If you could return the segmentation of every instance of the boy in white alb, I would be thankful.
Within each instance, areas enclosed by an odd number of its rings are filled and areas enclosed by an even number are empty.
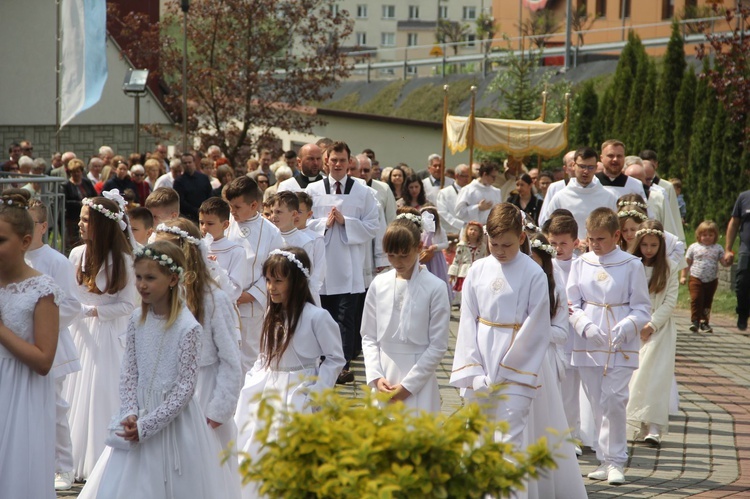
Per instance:
[[[229,296],[233,303],[237,301],[242,293],[245,281],[246,251],[242,245],[225,237],[225,232],[229,226],[230,208],[227,202],[218,197],[212,197],[202,203],[199,209],[199,228],[208,245],[208,259],[217,265],[209,268],[215,281],[227,284],[222,286],[222,290]],[[213,275],[217,272],[221,272],[221,276]]]
[[[248,372],[252,367],[259,354],[262,323],[266,309],[267,293],[262,266],[271,251],[283,247],[283,241],[277,228],[258,212],[260,201],[262,195],[255,181],[246,176],[242,176],[232,181],[223,192],[229,204],[233,218],[227,231],[227,238],[231,241],[242,243],[246,251],[246,271],[243,291],[237,301],[241,322],[241,351],[243,372]]]
[[[572,262],[567,288],[571,311],[570,322],[576,330],[572,362],[579,370],[582,385],[592,408],[597,444],[596,454],[601,466],[587,476],[595,480],[608,480],[611,485],[625,483],[623,468],[627,461],[626,408],[629,397],[629,383],[634,371],[638,366],[640,343],[639,333],[650,320],[651,307],[645,271],[639,259],[619,249],[618,243],[620,235],[618,215],[607,208],[596,208],[585,222],[591,251]]]
[[[280,231],[285,247],[297,247],[305,250],[311,262],[316,261],[315,248],[315,239],[309,234],[300,230],[294,225],[299,216],[299,200],[296,193],[291,191],[283,191],[271,197],[273,203],[271,221]],[[313,262],[310,273],[309,286],[316,305],[320,307],[320,297],[318,292],[323,275]]]
[[[309,236],[313,239],[313,253],[314,257],[310,255],[314,273],[318,276],[317,282],[313,285],[311,281],[311,292],[315,295],[319,296],[320,289],[324,277],[326,273],[326,254],[325,239],[323,235],[317,232],[308,226],[308,222],[312,217],[312,213],[313,201],[310,195],[303,191],[299,191],[294,193],[296,194],[299,202],[298,215],[295,221],[296,228],[301,232]]]
[[[26,263],[36,270],[53,278],[55,282],[64,293],[59,305],[59,326],[58,345],[50,376],[54,377],[56,385],[56,413],[55,490],[68,490],[72,487],[74,466],[68,414],[70,407],[68,403],[62,396],[63,383],[66,375],[81,370],[81,366],[78,353],[68,327],[80,313],[81,309],[78,293],[78,287],[75,277],[75,268],[65,256],[43,243],[43,237],[48,228],[48,212],[46,206],[36,200],[28,210],[35,222],[32,242],[25,256]]]
[[[553,216],[547,230],[547,236],[550,243],[556,250],[557,255],[553,262],[555,273],[555,281],[566,287],[570,269],[575,257],[575,250],[579,244],[577,223],[572,216],[563,215]],[[580,409],[579,405],[580,379],[577,367],[571,365],[571,360],[575,337],[575,330],[570,326],[568,340],[564,347],[564,351],[566,364],[565,375],[561,383],[561,390],[566,418],[573,438],[580,439]],[[579,445],[575,444],[576,455],[581,455],[582,451]]]
[[[467,400],[485,405],[492,421],[508,421],[509,429],[502,439],[521,449],[524,444],[524,435],[531,402],[538,389],[538,373],[549,347],[551,322],[547,276],[539,265],[519,250],[525,239],[520,209],[508,203],[501,203],[492,208],[487,219],[487,230],[491,255],[473,262],[463,283],[461,313],[450,384],[461,389],[461,393]],[[479,396],[500,384],[508,385],[502,392],[491,392],[488,399]]]

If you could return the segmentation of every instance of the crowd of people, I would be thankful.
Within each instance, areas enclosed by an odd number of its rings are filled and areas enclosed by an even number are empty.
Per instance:
[[[692,332],[711,333],[710,312],[719,266],[733,264],[732,245],[739,231],[738,328],[747,328],[750,248],[750,193],[739,196],[722,249],[717,224],[706,220],[696,229],[696,242],[686,249],[680,182],[660,179],[655,151],[626,156],[624,143],[608,139],[598,152],[587,146],[567,153],[558,172],[530,169],[517,159],[444,169],[443,158],[432,153],[423,172],[402,164],[381,169],[372,148],[354,156],[346,143],[322,139],[276,157],[269,148],[241,167],[231,167],[218,146],[169,158],[163,144],[147,155],[118,156],[105,145],[86,164],[69,151],[47,163],[33,159],[29,141],[13,145],[2,170],[64,176],[68,258],[43,243],[52,220],[35,183],[8,187],[0,196],[0,475],[11,497],[52,497],[76,481],[86,481],[81,497],[259,497],[259,483],[242,484],[238,466],[262,455],[260,412],[270,404],[280,415],[313,411],[311,394],[355,381],[352,361],[363,356],[365,385],[414,410],[438,413],[442,410],[436,372],[447,351],[452,307],[460,316],[450,381],[467,401],[481,403],[492,420],[509,422],[498,438],[521,447],[544,436],[555,446],[557,468],[526,484],[526,497],[586,497],[576,456],[589,446],[601,464],[588,479],[624,484],[629,425],[635,440],[657,447],[679,402],[674,374],[676,331],[673,314],[680,282],[690,284]],[[232,458],[221,460],[221,449],[233,450]]]

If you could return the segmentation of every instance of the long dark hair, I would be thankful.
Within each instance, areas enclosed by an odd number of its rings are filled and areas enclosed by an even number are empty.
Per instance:
[[[397,167],[393,167],[388,175],[388,180],[387,182],[394,196],[394,197],[398,198],[396,191],[395,185],[392,183],[391,179],[393,172],[397,170],[400,171],[404,180],[401,187],[401,191],[402,197],[407,185],[406,183],[407,175],[405,171],[399,166],[395,166]]]
[[[93,208],[89,208],[89,219],[88,238],[86,242],[85,260],[77,272],[77,283],[86,286],[88,291],[95,294],[115,294],[127,285],[127,272],[125,254],[132,254],[132,249],[128,239],[116,220],[112,220]],[[96,277],[102,266],[106,265],[107,259],[110,254],[112,259],[111,271],[106,274],[106,289],[102,290],[98,289],[96,282]],[[117,203],[104,197],[96,197],[91,199],[95,205],[99,205],[113,213],[117,214],[121,211]]]
[[[633,255],[640,258],[645,266],[653,267],[653,272],[648,284],[649,288],[649,293],[654,294],[661,292],[667,285],[670,273],[669,261],[666,252],[666,242],[664,236],[664,229],[661,223],[656,220],[648,220],[639,226],[639,233],[637,233],[631,251]],[[641,251],[640,246],[642,239],[648,235],[655,235],[659,240],[660,245],[656,255],[647,263]],[[663,234],[646,233],[645,230],[660,231]]]
[[[411,175],[406,178],[402,187],[402,197],[404,204],[410,207],[415,200],[418,206],[423,206],[427,202],[425,192],[424,185],[418,175]],[[412,199],[411,195],[409,191],[409,185],[412,183],[418,183],[420,187],[420,192],[416,199]]]
[[[536,234],[531,240],[530,244],[532,253],[538,257],[543,262],[541,266],[547,277],[548,283],[548,289],[550,305],[550,318],[554,317],[558,308],[557,297],[555,292],[554,269],[552,255],[540,247],[535,249],[534,245],[534,241],[539,241],[543,245],[550,246],[548,240],[541,234]]]
[[[288,299],[285,303],[273,303],[269,293],[266,314],[263,324],[260,345],[260,351],[263,358],[263,368],[269,368],[273,365],[278,366],[282,356],[289,346],[306,303],[314,303],[309,287],[309,281],[298,266],[284,255],[274,254],[267,258],[262,267],[263,274],[267,279],[271,277],[287,279],[289,284],[288,290],[289,294]],[[293,255],[308,271],[311,267],[310,260],[307,254],[303,249],[295,247],[283,248]]]

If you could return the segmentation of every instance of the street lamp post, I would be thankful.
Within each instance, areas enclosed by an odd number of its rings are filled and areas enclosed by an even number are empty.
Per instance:
[[[187,28],[188,28],[187,24],[189,5],[189,0],[181,0],[181,9],[183,12],[183,59],[182,76],[183,110],[182,116],[183,122],[182,152],[185,153],[188,151],[187,128],[187,59],[188,55],[187,48],[187,39],[188,35]]]
[[[134,152],[139,153],[140,151],[139,145],[140,111],[140,97],[146,94],[146,89],[149,70],[145,69],[134,69],[130,68],[126,74],[123,85],[123,92],[129,96],[134,97],[135,101],[134,118]]]

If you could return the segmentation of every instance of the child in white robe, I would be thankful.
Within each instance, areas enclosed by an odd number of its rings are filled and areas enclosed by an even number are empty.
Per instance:
[[[652,308],[650,321],[641,331],[640,363],[630,382],[630,398],[627,408],[628,421],[640,428],[635,440],[642,440],[653,446],[660,446],[662,435],[668,430],[670,399],[664,395],[671,391],[671,381],[674,376],[676,341],[677,334],[673,318],[673,311],[677,302],[678,286],[678,271],[667,257],[663,226],[657,221],[644,222],[636,233],[635,243],[632,248],[633,254],[642,259],[649,282],[649,290]]]
[[[55,470],[55,386],[52,371],[58,339],[58,307],[63,293],[50,277],[42,274],[25,263],[24,254],[31,242],[35,224],[27,210],[25,198],[19,195],[2,194],[0,198],[0,313],[0,436],[0,475],[2,483],[2,497],[52,499],[56,497],[53,481]]]
[[[538,375],[539,390],[531,405],[529,423],[529,441],[536,441],[542,437],[546,437],[556,457],[556,469],[548,471],[528,485],[529,498],[583,499],[587,497],[577,460],[574,444],[570,440],[570,431],[565,417],[560,416],[565,413],[559,380],[565,375],[564,353],[563,348],[568,338],[569,328],[567,298],[564,286],[556,282],[553,261],[557,252],[542,234],[538,234],[530,240],[531,257],[544,271],[548,281],[548,293],[550,301],[551,326],[547,354]]]
[[[367,384],[376,392],[389,394],[391,401],[401,401],[410,408],[438,413],[441,407],[441,403],[436,371],[447,349],[449,332],[450,306],[445,282],[418,263],[421,249],[420,232],[423,220],[415,214],[400,214],[389,226],[383,238],[383,248],[393,269],[376,276],[370,286],[366,298],[361,330]]]
[[[233,218],[227,231],[227,238],[231,241],[241,242],[246,250],[246,277],[241,296],[237,301],[241,319],[241,355],[243,372],[250,371],[259,354],[260,337],[263,318],[266,307],[266,291],[262,267],[270,251],[281,248],[284,243],[277,228],[258,212],[262,195],[255,181],[246,176],[242,176],[233,180],[223,192],[229,204]]]
[[[135,272],[142,301],[141,310],[132,314],[127,331],[127,346],[120,383],[120,407],[111,421],[107,448],[102,454],[80,495],[80,499],[145,497],[176,498],[185,497],[196,498],[231,497],[222,471],[219,441],[206,423],[206,418],[194,394],[198,382],[201,327],[182,299],[183,293],[180,287],[187,272],[185,258],[179,247],[167,241],[157,241],[135,252]]]
[[[628,384],[634,370],[638,367],[639,333],[650,319],[650,302],[645,274],[639,259],[622,251],[618,246],[620,235],[618,215],[608,208],[596,208],[589,216],[586,223],[590,251],[573,262],[568,280],[567,291],[572,313],[569,320],[577,332],[572,359],[573,365],[578,367],[584,391],[592,407],[597,457],[601,465],[587,477],[596,480],[607,480],[611,484],[625,483],[623,468],[627,461],[627,444],[626,407],[629,397]]]
[[[572,262],[576,257],[575,251],[579,244],[577,223],[574,217],[566,215],[553,215],[549,220],[547,231],[549,241],[556,251],[556,256],[553,260],[556,282],[563,290],[566,288]],[[568,324],[568,337],[563,347],[565,371],[561,381],[561,390],[566,418],[573,438],[580,440],[581,436],[580,393],[580,378],[577,367],[571,365],[571,360],[575,336],[575,330]],[[576,455],[582,455],[582,450],[578,443],[575,443]],[[566,307],[567,305],[567,292],[566,295]]]
[[[199,231],[191,221],[183,218],[169,221],[158,227],[157,240],[166,240],[181,246],[186,262],[186,270],[193,277],[186,287],[186,303],[202,327],[200,338],[199,372],[195,395],[206,417],[207,423],[218,438],[223,449],[234,450],[229,448],[236,439],[237,431],[233,418],[242,384],[242,375],[239,346],[237,341],[238,315],[233,303],[212,279],[201,251],[202,242],[198,240]],[[239,497],[240,477],[234,460],[227,460],[223,466],[227,483],[231,489],[231,497]]]
[[[510,429],[501,438],[519,448],[524,444],[524,434],[531,401],[536,395],[538,387],[538,373],[548,348],[550,325],[550,309],[546,276],[540,267],[519,250],[526,239],[520,210],[511,204],[501,203],[492,208],[487,219],[490,256],[476,261],[469,270],[463,285],[461,315],[450,383],[461,389],[461,394],[469,401],[488,400],[478,396],[477,392],[488,392],[491,387],[502,384],[508,385],[503,391],[491,393],[486,409],[491,419],[497,421],[506,420]]]
[[[56,436],[55,459],[55,490],[70,490],[73,480],[73,464],[72,446],[68,416],[70,405],[62,396],[64,382],[66,375],[81,370],[80,359],[68,327],[80,314],[81,308],[75,277],[75,269],[66,257],[43,242],[43,237],[48,229],[48,208],[39,201],[32,201],[29,212],[34,220],[34,235],[29,249],[25,255],[26,263],[36,270],[51,277],[63,292],[59,305],[59,326],[58,345],[51,374],[55,378],[56,390]]]
[[[338,325],[325,310],[314,305],[309,287],[310,262],[305,252],[298,247],[272,251],[262,268],[269,295],[268,311],[264,320],[260,346],[261,352],[251,371],[247,373],[235,417],[239,433],[237,445],[241,453],[238,461],[257,458],[263,444],[256,436],[262,422],[257,416],[262,400],[275,408],[274,425],[267,438],[276,438],[278,428],[292,412],[312,412],[309,394],[333,388],[345,362]],[[259,497],[258,490],[260,484],[252,483],[242,486],[243,499]]]
[[[308,222],[312,217],[312,211],[313,201],[310,195],[303,191],[296,192],[299,202],[299,215],[296,222],[296,228],[301,232],[310,236],[313,240],[313,250],[311,259],[311,263],[313,268],[311,276],[311,290],[314,294],[319,293],[326,271],[326,254],[325,237],[308,226]]]
[[[208,246],[208,259],[218,266],[211,269],[214,280],[218,282],[222,281],[227,282],[227,286],[221,288],[231,299],[235,303],[242,293],[245,280],[246,254],[244,247],[224,236],[229,226],[230,210],[228,203],[219,197],[212,197],[202,203],[199,209],[199,226],[201,234]],[[218,272],[223,274],[222,278],[212,272]]]

